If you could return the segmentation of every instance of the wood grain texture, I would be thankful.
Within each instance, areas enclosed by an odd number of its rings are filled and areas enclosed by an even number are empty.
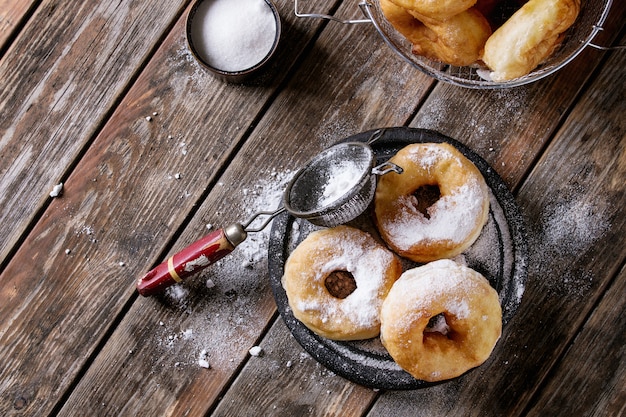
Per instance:
[[[626,411],[626,364],[624,360],[626,353],[626,311],[623,300],[626,289],[626,271],[623,269],[606,293],[563,358],[551,373],[549,380],[538,394],[538,399],[527,412],[526,416],[566,415],[607,417],[624,415]]]
[[[434,82],[395,56],[370,25],[351,25],[294,17],[292,0],[277,0],[284,24],[279,52],[266,72],[246,85],[227,85],[205,73],[186,50],[183,13],[189,3],[120,2],[66,3],[43,0],[12,42],[0,63],[0,281],[0,415],[134,415],[138,416],[207,415],[449,416],[552,415],[577,404],[567,399],[578,394],[588,415],[620,415],[624,403],[623,332],[612,333],[607,323],[623,328],[626,191],[625,59],[623,54],[589,50],[555,76],[532,85],[505,91],[473,91]],[[366,129],[406,124],[438,130],[474,148],[505,177],[529,221],[530,277],[522,305],[487,363],[465,376],[431,388],[408,392],[374,392],[332,374],[303,352],[277,315],[266,272],[269,229],[251,234],[230,256],[193,278],[153,298],[137,297],[134,281],[149,268],[214,228],[243,220],[259,210],[276,208],[286,181],[307,159],[333,142]],[[355,2],[306,0],[306,11],[331,12],[345,18],[362,17]],[[626,8],[615,6],[597,44],[610,44],[623,27]],[[0,41],[5,34],[6,16],[32,3],[16,1],[0,12]],[[63,196],[50,200],[47,192],[62,178],[65,184]],[[258,344],[265,350],[261,357],[251,357],[248,350]]]
[[[14,34],[23,20],[27,18],[29,12],[34,6],[36,2],[32,0],[0,0],[0,51],[7,47],[7,43]]]
[[[298,345],[281,319],[277,319],[260,346],[263,350],[262,356],[250,358],[228,392],[212,415],[217,416],[269,416],[273,415],[294,416],[335,416],[340,417],[361,416],[363,411],[376,397],[377,393],[373,390],[352,383],[336,375],[318,363]]]
[[[5,258],[49,199],[48,195],[54,186],[64,178],[66,171],[91,138],[161,36],[181,10],[180,3],[164,2],[147,5],[133,2],[72,4],[64,2],[47,1],[42,3],[0,62],[0,166],[0,206],[12,205],[13,210],[3,210],[0,221],[4,226],[0,231],[0,259],[4,264]],[[20,203],[12,204],[17,195]],[[132,36],[139,31],[143,36]]]
[[[173,233],[203,192],[210,180],[237,141],[223,139],[241,136],[265,101],[257,96],[269,96],[272,90],[231,88],[230,99],[220,92],[229,88],[202,71],[190,56],[185,46],[181,23],[169,43],[171,49],[157,55],[155,72],[141,79],[84,157],[84,162],[67,181],[63,197],[52,202],[49,209],[3,273],[0,306],[4,319],[0,333],[3,354],[9,358],[2,368],[2,412],[47,413],[54,406],[122,308],[134,292],[135,278],[150,266],[167,241],[161,233]],[[217,102],[240,109],[243,114],[213,112],[208,107]],[[211,136],[204,129],[193,130],[198,120],[208,120],[213,124]],[[184,166],[205,168],[185,171],[181,182],[175,179]],[[12,146],[27,146],[22,142],[14,142]],[[37,331],[28,330],[36,322]],[[195,98],[195,106],[188,103]],[[253,103],[254,109],[245,103]]]

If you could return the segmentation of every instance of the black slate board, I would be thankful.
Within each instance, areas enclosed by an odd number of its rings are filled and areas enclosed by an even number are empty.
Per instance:
[[[527,249],[524,222],[514,198],[501,178],[481,157],[459,142],[434,131],[403,127],[394,127],[364,132],[346,138],[339,142],[352,141],[368,142],[374,136],[379,137],[371,145],[377,157],[377,164],[385,162],[402,148],[412,143],[436,143],[447,142],[454,146],[473,162],[482,173],[491,191],[490,195],[491,201],[489,218],[478,240],[460,258],[467,265],[483,274],[498,292],[502,308],[504,325],[512,318],[521,301],[527,275]],[[316,335],[294,317],[289,307],[287,298],[281,282],[285,263],[291,251],[311,232],[319,228],[308,222],[284,213],[274,219],[268,249],[270,282],[279,313],[294,337],[307,352],[320,363],[335,373],[351,381],[368,387],[389,390],[402,390],[422,388],[434,384],[416,379],[399,367],[385,350],[378,338],[363,341],[341,342],[330,340]],[[371,214],[369,210],[353,222],[360,226],[367,225]],[[407,260],[403,260],[405,270],[419,265]]]

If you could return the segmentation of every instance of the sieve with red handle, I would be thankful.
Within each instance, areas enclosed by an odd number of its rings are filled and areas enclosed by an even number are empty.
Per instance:
[[[281,207],[274,211],[263,211],[256,213],[243,224],[235,223],[215,231],[193,243],[170,257],[147,273],[137,281],[138,292],[144,296],[153,295],[209,266],[233,251],[241,243],[246,240],[248,232],[257,232],[265,228],[274,217],[285,211],[296,217],[304,219],[318,226],[333,227],[353,220],[366,210],[374,196],[376,187],[376,176],[391,172],[402,173],[402,168],[388,162],[375,166],[376,158],[369,144],[382,135],[380,130],[375,132],[369,142],[342,142],[326,149],[312,159],[294,175],[283,194]],[[266,217],[257,228],[252,225],[260,217]]]

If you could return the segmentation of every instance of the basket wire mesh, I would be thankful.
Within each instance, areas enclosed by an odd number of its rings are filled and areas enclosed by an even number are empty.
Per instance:
[[[359,5],[364,13],[372,22],[380,34],[390,47],[403,58],[420,70],[437,79],[461,86],[473,88],[506,88],[526,84],[543,78],[557,71],[570,62],[591,42],[598,32],[602,30],[602,25],[606,19],[612,0],[582,0],[580,12],[576,21],[566,32],[563,41],[554,53],[530,73],[522,77],[504,82],[496,82],[485,79],[479,75],[485,68],[478,65],[461,67],[444,64],[413,54],[411,43],[392,26],[386,19],[382,11],[378,0],[364,0]],[[520,7],[518,3],[505,0],[499,10],[502,23]]]

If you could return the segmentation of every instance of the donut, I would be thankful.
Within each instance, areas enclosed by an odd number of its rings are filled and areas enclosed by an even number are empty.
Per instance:
[[[295,317],[316,334],[334,340],[355,340],[368,339],[378,336],[380,331],[380,322],[379,315],[382,302],[393,284],[402,272],[402,266],[398,258],[368,233],[352,227],[344,225],[312,232],[295,248],[286,261],[282,283],[288,299],[288,303]]]
[[[481,274],[470,268],[460,265],[453,261],[444,259],[405,271],[395,283],[383,303],[381,311],[381,342],[395,362],[403,369],[417,379],[432,382],[454,378],[483,363],[487,360],[501,335],[502,325],[502,313],[497,292]]]
[[[381,9],[387,20],[405,37],[412,43],[412,53],[432,60],[458,66],[470,65],[479,59],[486,41],[491,34],[491,28],[485,17],[477,10],[473,8],[468,9],[441,20],[420,13],[414,10],[406,9],[398,5],[399,0],[380,0]],[[400,3],[408,3],[404,1]]]
[[[509,80],[523,76],[529,73],[554,52],[562,38],[562,34],[575,22],[580,10],[580,0],[529,0],[500,27],[491,35],[485,44],[482,60],[491,70],[489,76],[491,80],[500,82]]]
[[[412,11],[419,14],[419,15],[442,21],[450,18],[468,9],[476,4],[477,0],[390,0],[396,5],[408,11]]]
[[[489,206],[488,188],[482,175],[475,165],[453,146],[446,143],[409,144],[389,160],[404,169],[403,174],[391,173],[379,177],[374,200],[374,219],[381,237],[393,251],[402,256],[420,263],[456,256],[471,246],[480,234],[488,218]]]
[[[476,8],[471,8],[442,21],[417,14],[418,13],[410,13],[425,25],[427,35],[424,39],[413,42],[412,53],[437,61],[457,66],[465,66],[473,64],[480,58],[486,41],[492,33],[490,25],[486,18]]]

